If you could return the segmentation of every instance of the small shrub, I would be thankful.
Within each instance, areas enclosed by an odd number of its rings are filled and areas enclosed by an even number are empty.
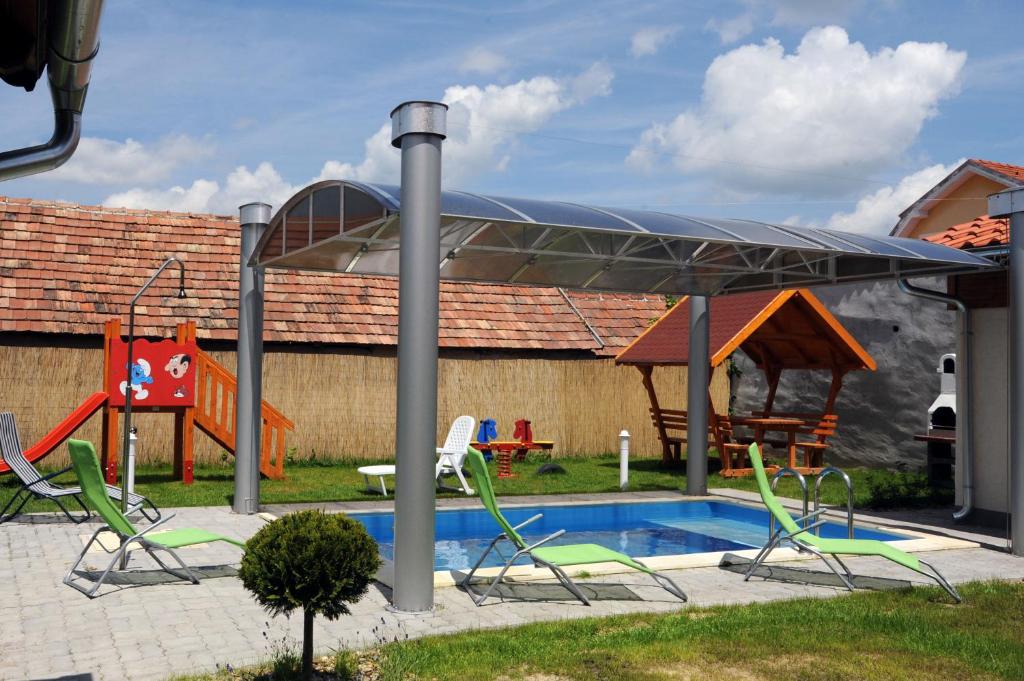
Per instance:
[[[868,494],[863,506],[869,509],[919,508],[946,505],[953,501],[953,490],[932,487],[924,474],[899,471],[869,471],[865,479],[868,490]]]
[[[333,674],[341,681],[354,681],[358,678],[359,670],[359,660],[358,656],[355,652],[340,650],[335,652],[333,663]]]
[[[309,510],[287,515],[266,525],[248,541],[239,574],[245,588],[252,592],[257,602],[273,615],[288,614],[299,608],[303,609],[304,627],[302,665],[303,679],[310,679],[312,674],[313,620],[318,613],[332,620],[350,612],[348,604],[358,601],[365,594],[380,563],[377,544],[360,523],[340,514],[326,514],[319,510]]]

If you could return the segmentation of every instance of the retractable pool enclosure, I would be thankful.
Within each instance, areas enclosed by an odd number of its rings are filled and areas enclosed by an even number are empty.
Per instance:
[[[733,219],[697,218],[660,212],[586,206],[571,202],[491,197],[457,191],[441,191],[441,147],[446,134],[446,104],[409,101],[392,111],[392,144],[402,150],[401,187],[337,180],[316,183],[296,193],[267,224],[246,226],[263,234],[253,250],[242,253],[241,272],[243,283],[265,268],[309,269],[399,277],[398,399],[396,413],[395,545],[393,607],[402,611],[428,611],[433,605],[434,499],[434,448],[436,443],[438,292],[440,279],[691,296],[689,367],[708,367],[708,296],[737,292],[969,272],[996,266],[985,258],[931,243]],[[687,492],[706,494],[706,432],[695,431],[689,446],[705,455],[690,459]],[[249,285],[239,324],[240,335],[258,333],[262,309],[261,287]],[[690,372],[690,420],[706,422],[708,372]],[[239,374],[252,371],[252,386],[259,382],[259,341],[252,338],[240,341]],[[258,505],[258,466],[241,464],[242,458],[259,454],[237,449],[235,474],[252,476],[254,480],[236,482],[236,489],[251,490]],[[259,409],[238,410],[236,430],[259,443]],[[257,214],[257,205],[243,206],[243,216]]]
[[[992,263],[966,252],[923,241],[891,237],[879,237],[734,219],[702,218],[652,211],[587,206],[576,203],[486,196],[453,190],[441,192],[439,271],[441,279],[556,286],[594,290],[713,295],[742,291],[786,288],[871,279],[935,275],[987,267]],[[326,270],[361,274],[398,275],[400,241],[401,189],[396,186],[335,180],[316,183],[298,192],[277,212],[257,248],[253,264],[260,267]]]

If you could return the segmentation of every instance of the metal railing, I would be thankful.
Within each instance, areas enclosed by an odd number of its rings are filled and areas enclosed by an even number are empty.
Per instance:
[[[792,468],[784,467],[777,471],[773,477],[770,486],[773,493],[776,489],[779,480],[787,475],[795,477],[798,481],[801,487],[803,496],[803,510],[802,517],[806,518],[808,514],[808,506],[809,502],[808,495],[808,489],[806,480],[802,474]],[[773,537],[775,533],[775,520],[774,515],[770,514],[769,531],[769,538]],[[804,523],[806,527],[806,519]]]
[[[845,472],[838,468],[830,466],[822,470],[815,480],[814,489],[814,503],[813,510],[818,511],[820,504],[820,486],[827,476],[834,474],[839,475],[842,479],[847,489],[847,527],[849,540],[854,538],[853,495],[853,487],[851,479]],[[815,534],[820,535],[820,526],[815,529]],[[806,490],[805,492],[805,515],[806,513]]]

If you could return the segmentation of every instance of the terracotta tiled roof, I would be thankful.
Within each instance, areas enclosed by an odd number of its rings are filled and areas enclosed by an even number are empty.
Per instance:
[[[232,217],[119,209],[0,197],[0,331],[82,334],[101,334],[104,320],[120,315],[126,322],[129,299],[168,255],[176,254],[185,262],[188,299],[177,300],[177,273],[166,271],[135,307],[137,334],[169,337],[177,320],[196,319],[200,338],[235,339],[237,314],[238,224]],[[664,298],[568,293],[602,338],[603,348],[559,289],[442,282],[440,344],[447,348],[590,351],[599,354],[614,354],[665,309]],[[393,278],[271,270],[267,273],[264,338],[269,341],[393,346],[397,341],[397,281]]]
[[[574,291],[566,292],[582,316],[586,319],[604,344],[597,354],[610,356],[614,355],[641,334],[666,311],[666,300],[661,296],[614,294]]]
[[[1024,181],[1024,167],[1016,165],[1009,164],[979,159],[971,159],[972,162],[987,169],[998,173],[1012,179],[1020,181]]]
[[[758,366],[773,365],[783,368],[830,368],[837,363],[844,369],[876,369],[873,359],[809,290],[796,290],[755,292],[713,297],[710,304],[709,355],[713,366],[719,366],[735,349],[742,349]],[[617,356],[616,363],[639,365],[684,365],[688,363],[689,345],[689,305],[685,298]]]
[[[927,235],[923,239],[932,242],[959,249],[973,249],[1007,244],[1009,239],[1008,222],[1005,218],[991,218],[985,214],[969,222],[951,226],[943,231]]]

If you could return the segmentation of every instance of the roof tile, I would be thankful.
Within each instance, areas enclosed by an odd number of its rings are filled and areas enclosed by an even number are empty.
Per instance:
[[[969,222],[954,225],[943,231],[927,235],[923,239],[927,241],[963,250],[1003,245],[1009,244],[1009,228],[1007,218],[991,218],[987,215],[982,215]]]
[[[0,329],[49,333],[100,334],[104,320],[122,314],[136,290],[167,255],[177,254],[186,265],[187,300],[178,300],[175,276],[170,273],[150,287],[135,310],[139,335],[168,336],[175,320],[195,319],[200,338],[233,340],[236,336],[238,221],[230,217],[99,207],[0,196]],[[604,356],[614,355],[666,309],[664,297],[561,291],[556,288],[441,282],[439,339],[442,347],[500,349],[584,350]],[[268,271],[265,316],[266,341],[385,345],[397,344],[397,279],[315,272]]]

